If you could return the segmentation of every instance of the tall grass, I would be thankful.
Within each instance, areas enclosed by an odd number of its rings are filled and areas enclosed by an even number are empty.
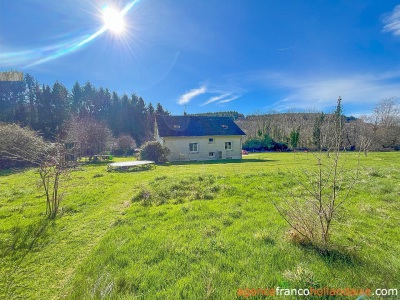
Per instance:
[[[396,153],[372,153],[367,157],[363,157],[360,184],[356,186],[350,201],[343,208],[332,238],[335,249],[328,255],[322,255],[314,249],[293,244],[286,236],[288,227],[272,205],[270,198],[274,196],[277,202],[288,189],[298,188],[291,174],[300,174],[300,168],[314,169],[316,164],[304,154],[288,154],[269,153],[249,156],[241,162],[167,164],[148,171],[129,173],[108,173],[104,165],[85,166],[71,173],[67,186],[68,192],[62,204],[63,214],[51,222],[44,222],[45,203],[42,192],[36,187],[37,175],[33,170],[16,174],[6,173],[0,176],[0,298],[65,299],[233,299],[239,288],[272,288],[276,286],[295,288],[321,287],[396,288],[400,277],[399,235],[400,156]],[[349,152],[347,165],[352,168],[357,162]]]

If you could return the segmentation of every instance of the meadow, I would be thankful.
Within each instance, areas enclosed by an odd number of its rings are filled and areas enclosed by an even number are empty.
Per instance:
[[[289,190],[299,188],[299,184],[292,178],[304,176],[302,170],[316,168],[316,161],[310,153],[264,153],[247,155],[242,161],[193,162],[159,165],[154,169],[140,172],[107,172],[106,164],[86,164],[73,169],[62,184],[65,193],[59,215],[54,221],[45,219],[45,196],[38,182],[39,177],[34,168],[18,172],[0,171],[0,299],[236,299],[238,289],[253,288],[321,288],[326,287],[349,288],[399,288],[400,268],[400,154],[395,152],[361,155],[359,180],[333,226],[332,247],[328,254],[323,254],[312,247],[302,246],[292,242],[288,237],[289,226],[277,212],[272,202],[286,201]],[[357,162],[357,153],[343,153],[348,170],[355,169]]]

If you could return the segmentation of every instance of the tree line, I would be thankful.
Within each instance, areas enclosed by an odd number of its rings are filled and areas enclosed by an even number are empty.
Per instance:
[[[332,125],[335,119],[335,113],[311,112],[313,113],[288,113],[256,114],[247,116],[243,119],[236,120],[236,123],[245,131],[246,135],[244,143],[244,148],[255,150],[284,150],[289,148],[294,149],[325,150],[329,148],[332,135]],[[358,118],[341,115],[341,121],[343,124],[341,149],[360,150],[365,152],[369,150],[381,151],[382,150],[400,150],[400,98],[394,97],[380,100],[369,116],[365,115]]]
[[[152,138],[154,129],[154,119],[156,114],[170,114],[159,102],[154,108],[152,103],[146,104],[143,98],[133,93],[129,96],[125,94],[121,95],[102,87],[97,88],[89,81],[82,85],[77,81],[69,91],[63,84],[57,81],[52,86],[41,84],[30,74],[25,74],[23,81],[17,82],[0,82],[0,122],[9,123],[16,123],[23,127],[29,127],[38,132],[47,140],[54,141],[61,135],[66,134],[66,126],[73,121],[81,120],[85,123],[92,121],[105,125],[115,137],[127,135],[134,139],[138,145]]]
[[[199,116],[207,116],[224,117],[228,117],[232,119],[234,121],[238,120],[242,120],[245,118],[244,114],[240,113],[236,111],[219,111],[217,112],[210,112],[202,113],[190,114],[188,115]]]

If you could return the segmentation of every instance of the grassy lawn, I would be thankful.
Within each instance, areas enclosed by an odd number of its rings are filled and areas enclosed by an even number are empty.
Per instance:
[[[288,226],[276,210],[271,201],[285,201],[289,189],[299,188],[293,178],[301,175],[302,168],[313,169],[317,164],[310,153],[265,153],[246,156],[243,161],[167,164],[148,171],[126,173],[106,172],[106,164],[84,165],[72,171],[64,184],[67,188],[60,216],[53,222],[44,219],[45,199],[34,169],[17,173],[0,171],[0,299],[235,299],[238,288],[307,288],[312,287],[399,288],[400,268],[400,153],[370,153],[367,157],[361,156],[360,181],[351,196],[351,200],[344,205],[332,236],[333,248],[329,255],[322,255],[316,250],[291,243],[287,238]],[[346,153],[347,167],[356,167],[356,153]]]

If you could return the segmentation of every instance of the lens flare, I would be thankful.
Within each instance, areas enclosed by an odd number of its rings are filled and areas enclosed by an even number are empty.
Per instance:
[[[0,52],[0,67],[14,67],[17,65],[24,65],[26,68],[39,65],[58,58],[78,50],[108,30],[110,30],[116,33],[122,32],[125,26],[124,17],[126,13],[142,0],[134,0],[129,3],[119,12],[109,7],[105,7],[103,10],[103,19],[104,23],[102,27],[92,34],[83,35],[74,39],[63,41],[58,44],[30,50],[25,50],[9,52]]]
[[[103,19],[105,27],[115,33],[119,34],[123,32],[125,28],[124,14],[111,7],[107,6],[103,8]]]

